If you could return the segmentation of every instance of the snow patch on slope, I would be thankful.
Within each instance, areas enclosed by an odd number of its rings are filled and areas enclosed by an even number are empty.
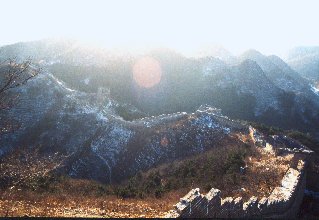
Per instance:
[[[314,86],[311,85],[311,91],[312,91],[317,95],[319,96],[319,89]]]

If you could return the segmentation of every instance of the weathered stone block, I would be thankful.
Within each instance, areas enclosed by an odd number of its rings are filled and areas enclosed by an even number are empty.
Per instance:
[[[206,215],[206,214],[205,210],[202,209],[203,205],[205,207],[206,202],[206,198],[202,195],[201,194],[192,200],[190,204],[191,212],[192,213],[191,216],[194,217],[205,217]]]
[[[243,201],[242,197],[239,197],[235,199],[234,200],[232,209],[229,214],[229,217],[234,218],[240,218],[244,217],[243,205]]]
[[[248,201],[243,204],[243,207],[244,215],[248,217],[249,215],[249,217],[253,216],[257,216],[260,215],[259,209],[258,206],[258,198],[254,196],[252,197],[251,197]]]
[[[194,206],[196,206],[195,208],[196,214],[197,212],[196,216],[201,217],[207,217],[208,213],[207,209],[208,205],[207,207],[208,202],[206,197],[202,195],[202,197],[200,201]]]
[[[180,202],[175,205],[176,210],[179,215],[180,213],[180,217],[192,217],[194,212],[196,215],[196,210],[198,202],[202,199],[202,195],[199,192],[199,188],[195,188],[197,189],[193,189],[187,194],[182,198],[181,197]]]
[[[229,218],[230,213],[232,210],[234,206],[234,199],[231,197],[226,197],[226,198],[221,200],[221,206],[219,212],[216,213],[216,217],[219,218]]]
[[[205,196],[205,197],[207,200],[206,208],[206,212],[208,217],[216,217],[216,213],[219,212],[219,211],[221,207],[221,199],[220,194],[221,196],[221,191],[217,189],[212,188]]]
[[[289,189],[289,190],[294,191],[298,184],[300,176],[300,172],[299,171],[292,168],[289,168],[287,172],[283,178],[281,183],[282,187]]]
[[[282,187],[276,187],[268,198],[267,209],[271,210],[271,212],[278,212],[276,213],[284,212],[287,207],[287,204],[288,200],[291,196],[291,192],[289,189]]]
[[[188,207],[189,205],[186,200],[181,200],[180,202],[175,205],[174,205],[176,212],[180,214],[188,212],[186,211],[190,209]]]
[[[268,208],[268,198],[264,197],[259,201],[257,206],[261,215],[263,215],[269,212],[271,210],[266,209]]]

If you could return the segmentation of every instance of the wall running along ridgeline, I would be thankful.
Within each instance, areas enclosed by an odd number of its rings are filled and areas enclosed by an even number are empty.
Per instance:
[[[306,187],[306,176],[305,167],[306,163],[305,156],[301,155],[304,153],[295,153],[290,167],[285,174],[281,182],[281,185],[275,188],[269,196],[258,199],[256,195],[252,197],[247,201],[245,203],[241,197],[235,198],[231,197],[221,198],[222,193],[220,190],[213,188],[205,195],[201,194],[199,188],[193,189],[187,194],[175,205],[175,209],[168,212],[167,217],[173,218],[182,217],[196,217],[225,218],[252,217],[288,218],[296,217],[300,205],[303,199],[305,187]],[[264,150],[269,151],[269,143],[264,143],[268,145]],[[261,140],[261,137],[254,138],[257,142]],[[251,135],[255,137],[256,132],[252,132],[251,127]]]

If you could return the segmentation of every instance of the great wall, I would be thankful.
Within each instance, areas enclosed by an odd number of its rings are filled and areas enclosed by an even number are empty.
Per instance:
[[[150,116],[136,119],[128,123],[142,124],[148,126],[146,127],[151,127],[157,125],[163,124],[170,122],[174,122],[178,120],[185,119],[189,117],[208,116],[212,116],[212,115],[217,118],[220,122],[229,124],[230,125],[234,127],[238,127],[238,123],[236,123],[236,121],[231,119],[226,116],[222,115],[221,110],[210,106],[211,105],[202,105],[194,112],[189,114],[186,112],[177,112],[173,113],[163,114],[156,116]]]
[[[247,218],[251,217],[266,218],[295,218],[299,210],[300,205],[302,202],[306,185],[306,165],[312,152],[304,146],[285,136],[276,136],[265,137],[250,125],[249,129],[251,138],[256,146],[265,152],[273,154],[275,156],[287,153],[292,153],[293,157],[289,168],[286,172],[279,186],[275,187],[268,197],[258,198],[258,195],[253,196],[247,201],[243,201],[242,197],[229,197],[223,198],[223,192],[218,189],[213,188],[206,194],[201,194],[199,188],[192,189],[174,206],[174,210],[169,211],[166,216],[170,218],[199,218],[203,217],[214,218]],[[287,142],[291,143],[288,146]]]

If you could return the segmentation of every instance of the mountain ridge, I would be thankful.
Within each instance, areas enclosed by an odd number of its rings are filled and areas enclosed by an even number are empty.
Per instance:
[[[75,50],[71,48],[76,44],[71,41],[51,43],[46,46],[45,41],[40,41],[40,47],[47,48],[48,52],[43,51],[34,62],[46,69],[72,89],[87,92],[95,92],[98,87],[107,87],[110,91],[110,95],[117,101],[134,106],[146,114],[157,114],[181,111],[194,111],[202,104],[210,104],[222,109],[225,114],[235,118],[250,119],[266,123],[267,119],[262,119],[265,112],[270,111],[278,112],[278,119],[283,114],[299,114],[297,109],[289,112],[284,113],[285,109],[281,105],[286,105],[281,98],[289,93],[291,108],[300,108],[299,100],[306,100],[311,117],[317,117],[315,111],[319,105],[318,95],[314,89],[316,85],[304,78],[281,59],[275,56],[266,56],[255,50],[250,50],[242,54],[238,59],[243,63],[247,59],[254,60],[264,73],[247,81],[247,86],[241,82],[241,73],[252,74],[254,69],[252,65],[242,66],[245,64],[228,64],[218,58],[187,58],[182,55],[171,50],[163,49],[155,50],[142,54],[128,57],[114,56],[105,50],[98,51],[90,50],[84,50],[80,53],[81,47]],[[141,88],[132,78],[132,66],[140,57],[149,56],[159,61],[162,69],[162,78],[160,83],[149,89]],[[234,100],[245,98],[246,101],[251,99],[248,112],[239,114],[231,112]],[[11,51],[9,46],[0,49],[0,57],[6,57],[14,55],[23,59],[27,57],[18,51],[14,54],[16,45],[11,45]],[[292,128],[307,131],[304,127],[314,127],[306,123],[315,119],[300,119],[301,127],[293,126]],[[28,43],[20,43],[18,47],[36,47],[37,41],[28,46]],[[220,100],[220,94],[224,94],[233,100]],[[283,121],[275,125],[289,128]],[[236,103],[240,108],[244,108],[243,104]],[[269,85],[262,87],[257,86],[265,83]],[[259,70],[254,74],[261,74]],[[300,112],[305,111],[302,106]],[[54,48],[58,48],[55,53]],[[11,53],[7,54],[8,49]]]

